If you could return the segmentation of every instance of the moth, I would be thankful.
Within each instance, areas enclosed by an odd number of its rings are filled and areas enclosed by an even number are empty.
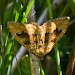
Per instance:
[[[71,17],[63,17],[61,18],[57,18],[51,21],[51,20],[44,23],[43,25],[39,26],[37,23],[33,22],[29,24],[24,24],[16,22],[13,22],[11,21],[7,23],[8,28],[9,32],[13,35],[11,36],[14,36],[15,39],[22,45],[30,52],[38,56],[38,57],[42,57],[51,51],[52,49],[55,45],[60,39],[64,34],[66,31],[67,30],[70,18]]]

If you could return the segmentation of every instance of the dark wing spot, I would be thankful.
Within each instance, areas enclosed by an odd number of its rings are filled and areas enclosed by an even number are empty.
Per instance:
[[[45,36],[45,43],[48,43],[48,40],[50,33],[46,33]]]
[[[22,40],[25,45],[29,45],[30,43],[29,36],[26,32],[25,34],[23,30],[21,34],[16,33],[18,34],[16,34],[21,40],[22,38]]]

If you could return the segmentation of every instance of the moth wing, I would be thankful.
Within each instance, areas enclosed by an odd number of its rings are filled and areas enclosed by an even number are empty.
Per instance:
[[[24,24],[15,22],[8,22],[8,28],[10,32],[12,35],[13,37],[14,35],[14,37],[19,43],[25,47],[29,47],[30,43],[29,36],[27,33],[26,26]]]
[[[45,50],[44,54],[46,54],[50,52],[55,44],[57,43],[64,34],[66,31],[67,30],[70,18],[68,17],[61,17],[63,18],[58,18],[51,21],[48,21],[42,25],[46,28],[45,39],[45,47],[46,45]]]
[[[56,36],[55,43],[57,43],[64,34],[66,31],[67,30],[70,19],[70,17],[61,17],[63,18],[58,18],[52,21],[56,24],[56,29],[57,27],[56,32]]]

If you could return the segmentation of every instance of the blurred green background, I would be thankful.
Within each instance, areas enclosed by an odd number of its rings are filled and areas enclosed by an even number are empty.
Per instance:
[[[75,0],[30,0],[31,1],[29,4],[29,0],[4,0],[0,0],[0,25],[2,25],[2,35],[0,30],[0,44],[1,42],[0,47],[0,75],[9,75],[9,71],[10,72],[12,71],[11,67],[12,69],[12,61],[14,57],[14,55],[15,57],[18,51],[19,53],[19,48],[22,46],[14,39],[13,38],[9,32],[7,28],[7,22],[9,21],[13,21],[17,22],[16,21],[24,23],[28,21],[28,15],[30,11],[30,10],[32,7],[33,3],[35,4],[34,6],[35,10],[36,22],[39,22],[39,24],[42,24],[47,21],[50,20],[61,17],[65,16],[69,16],[70,17],[70,21],[69,26],[66,33],[64,35],[60,40],[58,43],[57,47],[59,52],[58,54],[59,56],[58,60],[56,60],[56,56],[54,48],[53,50],[44,57],[43,56],[43,60],[41,60],[41,75],[65,75],[65,74],[67,67],[69,59],[70,53],[72,49],[75,33]],[[28,52],[26,52],[17,63],[16,66],[17,66],[14,70],[13,75],[31,75],[30,64],[29,55],[28,57]],[[60,62],[61,68],[60,66],[62,73],[60,74],[58,74],[57,62],[59,62],[60,60]],[[39,21],[39,17],[40,19],[42,14],[44,17],[40,23]],[[75,75],[75,72],[73,72],[73,75]]]

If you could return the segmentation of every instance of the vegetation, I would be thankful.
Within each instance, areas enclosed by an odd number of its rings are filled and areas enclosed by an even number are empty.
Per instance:
[[[74,26],[75,20],[75,0],[0,0],[0,44],[1,42],[0,47],[0,75],[31,75],[30,60],[29,54],[27,50],[24,51],[24,53],[20,52],[21,48],[24,50],[24,49],[11,35],[8,30],[7,26],[7,22],[10,21],[12,21],[24,23],[30,22],[29,21],[28,17],[31,10],[30,10],[35,3],[35,12],[33,12],[33,16],[35,13],[36,19],[36,23],[42,24],[47,21],[50,20],[61,17],[65,16],[69,16],[70,17],[70,21],[69,26],[66,33],[64,35],[60,40],[56,46],[52,49],[50,53],[49,53],[45,56],[42,58],[40,58],[40,62],[41,61],[39,65],[40,67],[40,75],[65,75],[69,74],[67,72],[66,74],[67,68],[69,61],[75,63],[75,61],[71,61],[72,58],[69,57],[72,56],[74,52],[72,54],[72,52],[75,48],[74,49],[73,45],[75,46],[75,44],[72,43],[74,42],[75,30],[75,24]],[[69,75],[75,75],[75,71],[74,69],[69,73],[73,73]],[[17,62],[14,66],[13,63],[15,63],[15,59]],[[72,57],[75,59],[75,55]],[[1,24],[2,26],[2,31],[1,28]],[[22,53],[22,55],[18,54],[21,53]],[[71,67],[74,68],[74,66]],[[71,63],[70,64],[71,66]]]

